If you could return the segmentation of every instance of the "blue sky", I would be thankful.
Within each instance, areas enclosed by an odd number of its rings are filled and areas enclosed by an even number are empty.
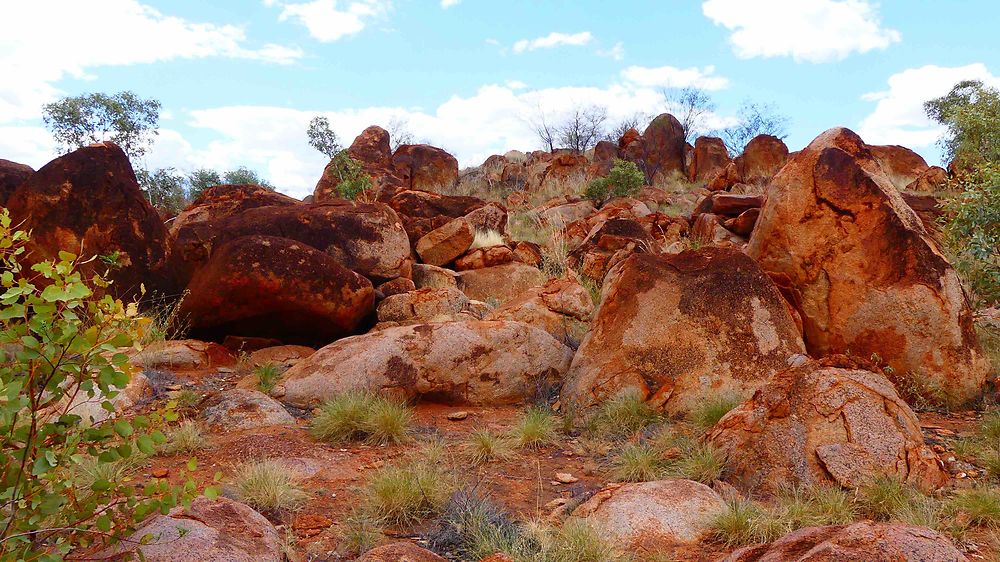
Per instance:
[[[994,28],[1000,17],[1000,3],[970,0],[946,6],[927,0],[873,2],[862,0],[549,1],[421,0],[200,0],[38,0],[5,6],[0,35],[0,157],[40,167],[57,152],[40,121],[40,105],[64,95],[128,89],[163,102],[162,133],[141,166],[178,168],[251,166],[293,196],[308,195],[320,173],[325,159],[307,145],[304,131],[310,116],[326,114],[346,145],[368,124],[403,123],[417,140],[439,145],[456,154],[463,166],[480,164],[491,153],[538,148],[526,121],[541,111],[553,117],[577,105],[603,104],[613,121],[637,113],[654,114],[668,109],[662,88],[692,85],[708,89],[718,106],[706,128],[731,123],[742,100],[770,103],[790,119],[788,145],[795,150],[832,125],[853,127],[869,142],[902,144],[918,150],[933,164],[940,160],[934,141],[941,131],[923,117],[920,102],[944,93],[958,80],[976,77],[1000,86],[1000,54]]]

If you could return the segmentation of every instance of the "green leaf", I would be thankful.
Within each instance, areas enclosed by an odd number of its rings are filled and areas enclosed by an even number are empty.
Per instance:
[[[193,457],[187,462],[187,469],[193,472],[197,469],[197,459]]]
[[[219,496],[219,492],[217,488],[213,487],[206,487],[204,490],[204,496],[212,500],[214,500]]]
[[[119,421],[115,422],[114,427],[116,433],[123,438],[127,438],[133,434],[133,429],[130,423],[124,420]]]
[[[110,532],[112,523],[111,519],[106,515],[100,515],[95,522],[95,526],[101,531],[106,533]]]
[[[143,435],[136,440],[136,444],[139,450],[143,453],[147,455],[152,455],[155,453],[155,449],[153,439],[149,436]]]

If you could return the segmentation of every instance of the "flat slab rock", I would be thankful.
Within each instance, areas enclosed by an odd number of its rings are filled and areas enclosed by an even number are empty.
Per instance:
[[[430,551],[408,542],[397,542],[372,549],[367,552],[358,559],[358,562],[444,562],[447,560],[439,556]]]
[[[256,390],[240,388],[235,388],[218,392],[207,400],[201,407],[201,417],[207,425],[223,429],[241,430],[280,425],[295,425],[295,419],[275,400],[263,393]]]

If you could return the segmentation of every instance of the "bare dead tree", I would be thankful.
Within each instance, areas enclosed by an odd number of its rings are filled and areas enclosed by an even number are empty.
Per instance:
[[[564,122],[557,127],[557,138],[561,146],[573,150],[576,154],[581,154],[596,145],[604,134],[604,124],[607,120],[607,108],[595,105],[590,105],[585,107],[574,107],[570,112]]]
[[[666,101],[667,108],[678,120],[682,126],[686,142],[693,143],[697,135],[705,130],[707,119],[717,107],[705,90],[691,86],[678,89],[666,89],[660,90]]]
[[[616,143],[631,129],[634,129],[641,134],[648,123],[651,119],[649,115],[638,112],[630,116],[623,119],[607,131],[602,139]]]
[[[408,127],[408,120],[404,117],[398,116],[394,116],[389,122],[387,129],[390,137],[390,146],[393,153],[402,145],[409,144],[413,144],[414,140],[414,136]]]
[[[558,127],[552,122],[551,118],[540,106],[536,106],[535,111],[525,119],[543,145],[541,147],[549,152],[554,152],[558,131]]]
[[[738,112],[739,123],[721,130],[720,134],[730,154],[737,155],[741,154],[749,142],[755,137],[762,134],[768,134],[783,140],[787,135],[788,117],[779,114],[772,104],[761,104],[745,100]]]

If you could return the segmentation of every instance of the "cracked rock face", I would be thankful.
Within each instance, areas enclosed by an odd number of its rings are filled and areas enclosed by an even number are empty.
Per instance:
[[[786,367],[788,358],[805,350],[789,307],[776,286],[754,261],[736,249],[705,248],[673,255],[632,254],[607,274],[598,312],[572,363],[561,397],[573,408],[586,409],[622,393],[635,393],[655,407],[663,407],[672,413],[684,411],[708,392],[748,396],[770,376]]]
[[[891,382],[883,375],[858,368],[842,355],[810,362],[777,374],[751,398],[723,417],[707,436],[707,440],[727,453],[726,481],[747,492],[774,493],[788,487],[834,484],[853,489],[875,475],[895,476],[924,490],[932,490],[946,483],[947,476],[938,457],[924,442],[917,417],[897,393]]]
[[[925,397],[957,404],[977,397],[988,373],[988,363],[977,342],[970,308],[956,273],[926,231],[918,216],[903,200],[872,151],[854,132],[841,128],[827,131],[794,156],[772,180],[747,251],[766,271],[787,275],[791,285],[800,293],[805,342],[812,356],[849,352],[862,358],[875,354],[892,367],[898,379]]]

